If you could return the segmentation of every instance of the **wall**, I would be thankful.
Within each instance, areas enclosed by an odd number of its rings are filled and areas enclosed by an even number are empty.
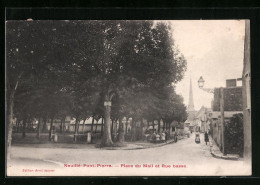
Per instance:
[[[222,131],[221,133],[222,129],[221,124],[219,119],[212,119],[211,121],[213,132],[213,138],[215,142],[219,147],[220,149],[222,145],[221,135]]]
[[[229,88],[224,88],[224,111],[241,111],[243,110],[242,101],[242,87],[231,87]],[[220,90],[219,88],[215,88],[214,91],[213,112],[214,111],[220,111]]]
[[[90,132],[91,130],[91,124],[85,124],[84,128],[83,125],[79,125],[78,133],[83,133],[83,127],[84,129],[84,133]],[[93,132],[94,132],[96,131],[96,127],[97,127],[97,132],[101,132],[101,124],[96,125],[95,123],[93,126]],[[75,130],[75,125],[71,125],[70,124],[69,129],[68,131],[70,132],[74,132]]]
[[[64,132],[75,132],[75,124],[73,124],[65,123],[64,126]],[[96,129],[96,125],[97,125],[97,132],[101,132],[101,124],[94,124],[93,127],[93,129],[94,133]],[[91,124],[85,124],[84,129],[85,134],[86,132],[91,131]],[[57,123],[52,125],[55,126],[57,132],[60,132],[60,123]],[[83,124],[81,124],[80,123],[79,128],[78,132],[80,133],[83,133]],[[48,131],[50,128],[50,123],[46,123]]]

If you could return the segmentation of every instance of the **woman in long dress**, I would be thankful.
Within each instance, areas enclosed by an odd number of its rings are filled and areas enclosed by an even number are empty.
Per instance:
[[[206,146],[208,141],[209,143],[209,140],[208,133],[206,131],[204,135],[204,139],[206,143]]]

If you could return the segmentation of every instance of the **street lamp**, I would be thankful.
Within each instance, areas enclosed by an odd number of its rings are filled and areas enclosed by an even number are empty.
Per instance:
[[[202,76],[201,75],[198,81],[198,87],[204,91],[205,91],[209,93],[213,93],[214,95],[214,89],[208,88],[203,88],[204,86],[205,81],[204,80]]]
[[[204,82],[204,80],[202,76],[201,75],[198,81],[198,84],[199,88],[203,88],[205,80]]]
[[[226,155],[224,138],[225,128],[224,122],[225,124],[224,115],[224,90],[221,86],[220,91],[220,108],[221,118],[220,122],[221,120],[222,132],[222,145],[223,145],[222,149],[223,155]],[[203,88],[204,86],[205,81],[204,80],[202,76],[201,76],[198,81],[198,85],[200,89],[209,93],[213,93],[214,95],[214,89],[208,88]]]

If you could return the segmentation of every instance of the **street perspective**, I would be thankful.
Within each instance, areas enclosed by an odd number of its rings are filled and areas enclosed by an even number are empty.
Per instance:
[[[6,176],[248,176],[252,175],[251,118],[250,26],[250,20],[34,20],[29,18],[25,20],[7,20],[5,25],[6,43],[6,80],[5,84],[6,100],[6,148]]]

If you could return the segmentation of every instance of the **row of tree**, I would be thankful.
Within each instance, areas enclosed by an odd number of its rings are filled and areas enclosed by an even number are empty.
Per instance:
[[[44,120],[51,119],[51,124],[55,118],[63,119],[67,114],[76,118],[76,128],[79,121],[91,117],[104,117],[104,132],[102,140],[102,144],[106,146],[112,145],[111,134],[111,120],[119,120],[120,128],[122,128],[122,118],[125,117],[140,121],[143,117],[148,120],[161,119],[168,123],[174,121],[184,121],[187,115],[182,97],[175,93],[174,85],[183,78],[186,67],[186,60],[176,48],[172,36],[172,30],[169,24],[161,22],[145,21],[7,21],[6,26],[6,87],[8,132],[7,136],[8,146],[11,147],[12,131],[12,122],[14,118],[23,120],[34,118],[41,120],[38,127]],[[104,106],[104,102],[112,102],[112,106]],[[121,134],[120,138],[125,137]]]

